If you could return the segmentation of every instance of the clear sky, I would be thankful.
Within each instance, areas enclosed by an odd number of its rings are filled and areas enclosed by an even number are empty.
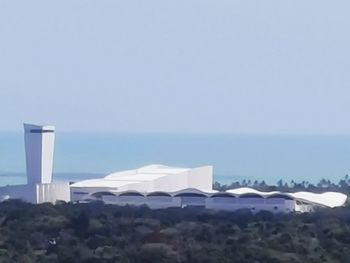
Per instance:
[[[23,121],[53,124],[60,130],[200,132],[269,133],[335,133],[350,134],[350,0],[336,1],[313,0],[307,1],[215,0],[182,0],[118,1],[114,0],[54,1],[0,0],[0,130],[21,130]]]

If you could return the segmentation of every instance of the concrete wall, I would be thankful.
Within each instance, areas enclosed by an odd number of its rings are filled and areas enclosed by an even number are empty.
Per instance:
[[[69,183],[63,182],[58,182],[60,183],[41,184],[37,184],[36,187],[36,203],[42,203],[47,202],[54,203],[57,201],[63,201],[68,202],[71,200]]]
[[[188,171],[175,175],[171,175],[157,179],[153,180],[153,186],[152,190],[147,191],[143,189],[144,192],[157,191],[161,191],[174,192],[178,191],[182,189],[190,188],[205,189],[212,189],[213,177],[213,166],[206,166],[204,167],[195,168]]]
[[[143,182],[131,183],[129,184],[118,188],[118,192],[127,191],[132,191],[145,192],[149,192],[154,191],[154,182],[150,181],[145,181],[147,182]]]
[[[213,185],[213,167],[211,166],[205,166],[203,167],[195,168],[188,172],[188,186],[185,188],[192,188],[203,189],[207,190],[212,189]]]
[[[145,205],[151,208],[152,209],[161,209],[173,207],[181,207],[181,199],[180,197],[176,197],[154,196],[150,197],[134,196],[120,196],[122,197],[115,196],[111,196],[107,195],[109,196],[102,196],[102,200],[107,204],[114,204],[123,206],[127,205],[131,205],[138,206]]]
[[[237,210],[237,198],[233,197],[214,197],[210,198],[207,198],[206,200],[206,204],[205,206],[209,209],[221,210],[225,210],[232,211]]]
[[[144,197],[146,196],[111,196],[102,196],[102,200],[107,204],[126,205],[133,205],[137,206],[146,205],[152,209],[157,209],[173,207],[200,206],[204,207],[208,209],[219,210],[234,211],[240,209],[249,209],[253,212],[256,212],[264,210],[276,213],[287,213],[295,211],[295,201],[293,200],[278,199],[272,201],[264,198],[256,199],[258,198],[242,198],[246,200],[239,200],[240,198],[213,197],[215,198],[207,197],[200,197],[180,196],[176,197],[160,196]]]
[[[161,191],[174,192],[183,189],[188,188],[188,176],[187,172],[184,172],[179,174],[166,176],[161,178],[155,179],[153,182],[153,189],[148,192],[155,191]]]
[[[262,210],[274,212],[278,213],[279,212],[286,213],[295,211],[295,206],[296,200],[288,200],[280,198],[273,198],[274,200],[266,198],[235,198],[217,197],[212,198],[206,198],[206,207],[210,209],[219,210],[225,210],[232,211],[240,209],[251,209],[252,211],[257,212]]]
[[[156,196],[155,196],[151,196],[146,198],[146,205],[150,207],[152,209],[159,209],[173,207],[181,207],[181,199],[177,197]]]

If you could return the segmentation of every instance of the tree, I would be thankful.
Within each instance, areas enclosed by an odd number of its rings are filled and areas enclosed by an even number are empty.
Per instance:
[[[90,223],[90,219],[86,212],[84,211],[77,216],[78,217],[73,217],[71,220],[71,226],[74,230],[77,235],[81,237],[87,236]]]

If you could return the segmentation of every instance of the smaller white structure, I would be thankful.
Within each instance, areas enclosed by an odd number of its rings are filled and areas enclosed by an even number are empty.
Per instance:
[[[27,185],[16,185],[0,187],[0,200],[15,199],[21,199],[28,202],[35,203],[40,203],[49,202],[53,203],[59,200],[66,201],[70,201],[70,190],[68,182],[52,182],[53,164],[55,133],[55,128],[52,126],[43,126],[28,124],[24,124],[24,134],[26,159],[27,181]]]
[[[285,212],[291,211],[300,212],[308,212],[312,211],[316,207],[327,207],[332,208],[342,206],[346,203],[347,195],[341,193],[333,192],[318,193],[306,192],[302,192],[288,193],[276,191],[268,192],[262,192],[248,187],[244,187],[235,189],[227,190],[227,192],[239,197],[249,196],[255,195],[256,200],[251,200],[251,208],[252,204],[260,210],[280,211]],[[260,202],[259,206],[255,205]]]

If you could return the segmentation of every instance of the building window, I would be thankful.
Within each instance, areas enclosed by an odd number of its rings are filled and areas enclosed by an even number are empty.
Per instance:
[[[29,131],[31,132],[29,133],[54,133],[54,130],[47,130],[34,129]]]

